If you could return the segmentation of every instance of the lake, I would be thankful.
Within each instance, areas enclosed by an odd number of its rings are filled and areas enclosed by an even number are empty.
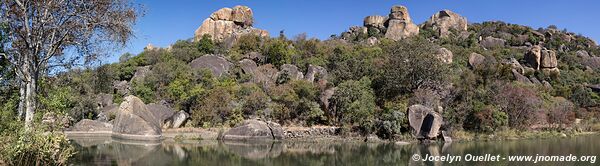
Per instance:
[[[78,151],[72,160],[75,165],[216,165],[220,166],[239,165],[284,165],[289,166],[302,165],[319,166],[342,165],[450,165],[534,165],[534,159],[547,160],[536,163],[543,165],[599,165],[595,158],[600,152],[600,135],[584,135],[574,137],[537,140],[526,140],[479,142],[464,142],[447,144],[439,143],[426,145],[414,144],[405,145],[368,143],[353,143],[332,141],[328,143],[293,142],[286,141],[280,142],[229,142],[207,141],[192,141],[176,142],[172,141],[154,142],[137,142],[118,140],[107,138],[71,138]],[[531,157],[529,162],[514,162],[508,160],[517,160],[519,156]],[[431,159],[423,162],[424,158]],[[485,162],[474,162],[476,160]]]

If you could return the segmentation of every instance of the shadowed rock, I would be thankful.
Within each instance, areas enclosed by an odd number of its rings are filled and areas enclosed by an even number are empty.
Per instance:
[[[96,132],[111,132],[112,130],[113,125],[112,125],[108,123],[98,121],[87,119],[83,119],[74,125],[72,129],[71,127],[71,131],[77,131]]]
[[[190,66],[194,69],[206,69],[210,70],[213,75],[214,76],[219,77],[229,72],[229,71],[233,64],[220,56],[212,55],[205,55],[203,56],[198,58],[194,60],[190,63]]]
[[[418,104],[417,105],[413,105],[408,108],[408,115],[409,123],[417,138],[422,138],[429,139],[436,138],[439,134],[439,130],[443,122],[441,115],[433,110],[434,109]]]
[[[120,105],[119,110],[116,117],[112,131],[114,136],[130,139],[155,139],[160,138],[161,134],[161,130],[160,125],[157,118],[152,114],[143,102],[138,98],[134,96],[128,96],[124,98],[124,102]]]
[[[245,120],[243,123],[235,127],[224,133],[223,139],[226,140],[238,141],[249,140],[264,140],[283,139],[283,130],[279,124],[272,122],[267,122],[256,120]]]

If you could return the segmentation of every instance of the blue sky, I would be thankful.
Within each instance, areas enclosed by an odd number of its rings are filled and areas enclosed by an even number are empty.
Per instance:
[[[436,12],[443,9],[449,9],[466,17],[470,23],[496,20],[529,26],[535,28],[556,25],[561,29],[565,28],[573,32],[582,34],[598,41],[600,37],[600,20],[596,11],[600,6],[600,1],[590,0],[564,0],[560,1],[534,0],[293,0],[167,0],[140,0],[135,3],[143,4],[145,11],[145,15],[139,19],[134,29],[136,38],[131,41],[127,47],[108,58],[108,62],[115,62],[122,53],[128,52],[136,54],[142,51],[148,43],[161,47],[165,47],[180,39],[187,39],[193,37],[194,32],[211,13],[223,7],[232,7],[236,5],[246,5],[252,8],[254,12],[255,22],[254,27],[268,30],[274,36],[278,35],[280,30],[285,30],[286,35],[290,37],[306,32],[308,36],[324,39],[333,34],[339,34],[352,25],[361,25],[364,17],[370,15],[387,15],[391,6],[396,5],[403,5],[408,7],[412,20],[419,25]]]

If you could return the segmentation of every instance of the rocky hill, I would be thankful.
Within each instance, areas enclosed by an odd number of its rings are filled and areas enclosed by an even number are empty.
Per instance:
[[[124,131],[125,115],[113,115],[116,103],[136,101],[138,107],[153,111],[143,103],[157,103],[173,117],[175,110],[180,110],[178,121],[189,119],[188,123],[178,122],[176,126],[201,127],[234,126],[246,119],[257,119],[275,121],[284,126],[330,125],[365,134],[376,134],[383,138],[395,138],[404,133],[413,133],[417,138],[434,139],[443,131],[461,131],[490,132],[507,129],[520,129],[524,131],[542,128],[553,128],[586,130],[585,124],[594,123],[594,119],[599,117],[600,49],[592,39],[553,27],[534,29],[530,27],[500,22],[469,23],[466,18],[449,10],[440,10],[419,26],[413,23],[407,8],[403,6],[392,6],[388,16],[366,16],[362,26],[351,26],[348,31],[323,41],[299,35],[290,40],[284,36],[270,39],[268,31],[254,28],[253,12],[248,6],[236,6],[232,8],[223,8],[211,14],[196,31],[193,41],[179,41],[168,48],[149,47],[139,55],[123,57],[121,62],[102,66],[92,70],[77,70],[66,72],[52,79],[51,89],[45,94],[67,93],[78,100],[67,100],[71,114],[77,120],[89,118],[119,126],[117,131]],[[155,134],[160,126],[173,127],[162,123],[174,123],[166,116],[158,115],[154,118],[146,118],[144,114],[133,110],[135,120],[154,119],[147,128]]]

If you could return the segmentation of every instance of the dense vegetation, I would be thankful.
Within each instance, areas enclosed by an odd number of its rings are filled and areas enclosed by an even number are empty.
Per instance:
[[[491,132],[509,129],[529,130],[546,125],[543,129],[553,129],[598,130],[597,126],[588,126],[598,122],[600,96],[591,90],[588,85],[600,84],[600,64],[594,64],[577,55],[576,51],[585,50],[591,55],[600,55],[600,48],[588,38],[551,27],[535,30],[527,27],[499,22],[487,22],[469,25],[469,35],[455,35],[445,38],[437,38],[426,29],[418,36],[395,42],[381,38],[376,46],[363,43],[365,35],[348,40],[341,40],[334,36],[328,40],[308,39],[303,33],[290,40],[284,36],[276,38],[262,38],[254,36],[243,36],[229,48],[223,43],[214,43],[207,35],[198,41],[180,40],[168,48],[148,49],[137,55],[127,54],[122,55],[119,62],[91,68],[73,69],[43,79],[38,118],[45,113],[52,112],[72,117],[75,122],[82,119],[94,119],[97,115],[95,96],[100,93],[113,94],[116,103],[121,102],[124,95],[113,87],[113,82],[130,81],[132,95],[138,96],[147,103],[163,102],[178,110],[183,110],[191,114],[192,122],[187,125],[194,127],[209,127],[232,126],[245,119],[257,117],[276,121],[284,125],[293,126],[334,125],[365,134],[376,134],[384,138],[397,138],[408,131],[407,108],[414,104],[421,104],[432,108],[443,107],[444,127],[451,131]],[[258,65],[272,65],[275,69],[285,64],[292,64],[305,72],[310,64],[324,67],[328,72],[327,78],[314,82],[281,78],[271,85],[255,83],[248,74],[242,72],[237,63],[251,53],[260,53],[266,58],[255,60]],[[524,73],[528,77],[549,82],[550,87],[539,84],[526,84],[515,81],[510,67],[499,62],[510,58],[523,59],[527,43],[540,44],[549,49],[557,51],[560,73],[554,75],[538,71]],[[192,69],[188,64],[193,60],[206,54],[221,54],[236,66],[226,76],[213,76],[210,71]],[[1,102],[3,107],[0,123],[11,122],[4,119],[13,117],[18,97],[18,91],[10,81],[3,81]],[[479,36],[505,39],[508,43],[505,47],[486,49],[477,43]],[[442,47],[452,50],[454,56],[452,64],[446,64],[436,57],[436,51]],[[470,53],[477,53],[487,57],[482,68],[473,68],[467,64]],[[141,79],[134,78],[136,68],[150,65],[151,70]],[[328,105],[324,105],[321,96],[334,86],[336,90]],[[572,35],[572,40],[566,41],[559,36]],[[581,124],[574,126],[575,118],[583,119]]]

